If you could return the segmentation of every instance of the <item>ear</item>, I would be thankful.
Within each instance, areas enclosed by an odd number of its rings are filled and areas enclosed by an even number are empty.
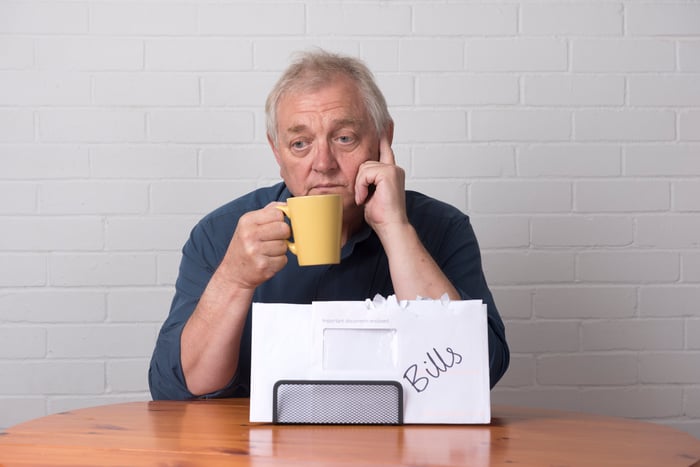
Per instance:
[[[390,146],[391,146],[393,142],[394,128],[394,124],[393,120],[390,120],[386,128],[386,135]]]

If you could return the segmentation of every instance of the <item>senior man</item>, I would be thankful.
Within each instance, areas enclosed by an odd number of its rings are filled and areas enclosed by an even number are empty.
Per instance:
[[[452,206],[404,188],[404,171],[396,164],[392,149],[393,123],[383,96],[366,65],[354,58],[321,51],[304,52],[283,74],[267,98],[266,107],[268,141],[280,169],[283,182],[248,193],[210,213],[195,226],[185,246],[170,312],[159,334],[149,370],[149,383],[153,399],[187,399],[199,397],[248,397],[250,392],[251,303],[264,302],[307,304],[319,300],[363,300],[377,295],[396,295],[398,299],[438,298],[447,293],[451,299],[481,299],[487,304],[490,380],[492,388],[508,368],[509,356],[504,327],[484,277],[477,241],[467,216]],[[274,207],[290,197],[330,193],[341,194],[343,206],[341,262],[334,265],[300,267],[284,242],[292,233],[280,210]]]

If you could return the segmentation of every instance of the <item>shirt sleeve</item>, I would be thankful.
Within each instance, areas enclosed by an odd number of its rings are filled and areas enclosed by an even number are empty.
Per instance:
[[[467,216],[461,218],[448,226],[440,245],[436,260],[446,275],[458,291],[463,300],[474,299],[481,299],[487,306],[488,339],[490,374],[490,385],[492,389],[507,370],[510,356],[505,334],[505,328],[489,288],[483,271],[480,251],[477,239]]]
[[[203,223],[199,223],[193,230],[182,252],[182,258],[176,283],[176,289],[169,314],[162,327],[156,342],[148,374],[149,386],[153,399],[184,400],[195,398],[224,397],[231,395],[235,392],[238,375],[222,390],[212,394],[196,397],[187,388],[181,362],[181,351],[180,340],[185,324],[194,311],[200,298],[220,261],[221,256]]]

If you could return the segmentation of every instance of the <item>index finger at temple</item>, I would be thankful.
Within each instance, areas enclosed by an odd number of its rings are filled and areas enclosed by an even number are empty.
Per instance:
[[[395,157],[387,136],[383,135],[380,139],[379,146],[379,162],[391,165],[395,165]]]

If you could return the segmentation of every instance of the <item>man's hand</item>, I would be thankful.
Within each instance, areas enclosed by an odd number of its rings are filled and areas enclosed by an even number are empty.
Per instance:
[[[365,221],[380,235],[385,230],[393,225],[403,225],[408,224],[405,203],[405,174],[402,168],[396,165],[394,155],[388,139],[385,134],[379,141],[379,161],[367,161],[360,166],[355,185],[355,203],[364,206]]]
[[[284,221],[283,213],[274,206],[278,204],[273,202],[262,209],[246,213],[241,217],[218,272],[230,282],[242,288],[251,290],[272,277],[286,265],[287,261],[286,253],[287,249],[286,241],[290,236],[290,228]]]

